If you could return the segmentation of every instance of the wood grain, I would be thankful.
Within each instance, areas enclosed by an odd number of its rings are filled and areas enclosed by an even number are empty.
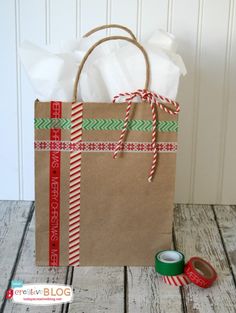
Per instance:
[[[10,277],[13,270],[19,248],[25,228],[32,202],[4,201],[0,201],[0,306],[2,304],[6,289],[7,289]]]
[[[234,277],[236,280],[236,237],[235,239],[236,233],[236,206],[214,206],[214,209],[217,221],[218,224],[221,232],[222,237],[227,253]]]
[[[174,288],[164,283],[155,271],[153,267],[128,267],[127,280],[127,312],[132,313],[154,313],[158,312],[167,313],[173,312],[178,313],[182,312],[182,305],[181,296],[179,288]]]
[[[124,272],[123,267],[82,267],[80,268],[75,268],[74,271],[73,278],[74,298],[73,302],[69,307],[69,313],[76,313],[80,312],[87,313],[102,313],[106,312],[119,313],[124,313]]]
[[[199,256],[209,261],[215,268],[219,277],[216,283],[210,289],[202,289],[192,284],[183,288],[183,293],[187,312],[201,313],[212,312],[218,313],[227,312],[235,313],[236,303],[236,291],[234,283],[224,250],[219,232],[211,206],[203,205],[178,205],[175,211],[174,225],[176,245],[177,249],[183,252],[188,260],[192,256]]]
[[[35,266],[35,254],[34,237],[35,233],[34,216],[30,222],[33,210],[30,202],[2,201],[0,205],[0,271],[1,277],[0,281],[1,293],[7,288],[10,279],[20,279],[27,283],[49,283],[72,284],[74,291],[74,301],[70,304],[40,307],[15,304],[6,300],[0,312],[9,313],[24,313],[28,312],[39,313],[103,313],[107,312],[122,313],[167,313],[171,312],[178,313],[182,312],[195,313],[236,313],[236,291],[234,278],[236,262],[235,255],[236,246],[235,242],[236,206],[179,205],[176,207],[174,221],[174,244],[176,248],[184,253],[187,260],[191,256],[197,255],[206,259],[216,268],[220,279],[209,289],[202,289],[192,284],[181,288],[171,286],[164,284],[156,273],[153,267],[97,267],[67,268],[63,267],[55,268]]]
[[[35,262],[35,221],[33,216],[29,229],[28,229],[26,237],[14,277],[14,279],[23,280],[24,283],[46,283],[65,284],[67,276],[67,267],[36,267]],[[30,313],[57,313],[61,312],[61,305],[47,306],[42,307],[40,306],[31,306],[19,304],[12,303],[10,300],[6,302],[4,313],[13,312],[21,313],[25,312]]]

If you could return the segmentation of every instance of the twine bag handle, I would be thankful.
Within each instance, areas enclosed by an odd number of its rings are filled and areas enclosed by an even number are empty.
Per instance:
[[[169,114],[174,115],[179,114],[179,104],[173,100],[172,100],[148,90],[150,81],[150,64],[148,56],[146,51],[140,43],[133,39],[128,37],[122,36],[111,36],[99,40],[89,49],[83,58],[79,66],[75,80],[74,84],[73,97],[73,103],[75,103],[77,99],[77,92],[79,80],[84,66],[88,58],[93,51],[98,46],[105,42],[116,40],[124,40],[131,43],[137,47],[143,54],[146,66],[146,76],[145,85],[144,89],[139,89],[134,92],[129,92],[121,93],[114,97],[113,102],[115,102],[121,97],[125,97],[125,101],[127,104],[126,112],[124,120],[124,123],[119,140],[114,150],[113,158],[117,158],[118,152],[122,150],[122,146],[124,142],[125,135],[127,131],[131,107],[135,99],[139,98],[141,102],[145,102],[149,103],[151,109],[152,119],[152,145],[153,157],[151,166],[148,177],[148,181],[151,182],[155,173],[156,168],[157,164],[157,152],[158,154],[157,145],[157,107]],[[88,36],[98,30],[111,27],[111,25],[105,25],[94,29],[84,36]],[[173,110],[167,107],[166,104],[170,104],[174,106],[175,110]],[[123,26],[117,28],[123,28]]]
[[[137,47],[142,53],[144,57],[146,68],[146,77],[144,89],[145,93],[144,97],[141,97],[141,101],[149,102],[151,109],[153,124],[152,138],[153,156],[153,160],[150,172],[148,179],[149,183],[151,181],[155,170],[157,157],[156,140],[156,107],[154,102],[149,96],[148,91],[150,80],[150,65],[148,56],[146,51],[142,45],[135,40],[128,37],[122,36],[111,36],[99,40],[89,49],[83,58],[79,66],[79,67],[74,84],[73,99],[74,104],[77,99],[77,92],[79,80],[84,66],[88,58],[95,48],[102,44],[102,43],[114,40],[124,40],[131,43]],[[113,157],[116,158],[119,151],[122,145],[125,135],[127,128],[130,112],[131,107],[134,99],[139,96],[139,92],[131,95],[126,94],[128,97],[126,99],[127,103],[126,116],[125,114],[124,125],[119,140],[114,151]]]
[[[130,35],[132,39],[137,41],[137,40],[135,36],[132,31],[128,28],[122,25],[116,24],[106,24],[108,25],[103,25],[95,28],[86,33],[83,37],[88,37],[98,31],[105,29],[115,28],[120,29],[126,31],[129,35],[130,33]]]
[[[136,46],[138,48],[139,48],[143,55],[145,60],[146,68],[146,78],[145,85],[144,89],[148,90],[150,79],[150,65],[148,56],[146,51],[142,45],[135,40],[128,37],[122,36],[109,36],[111,37],[106,37],[97,41],[93,46],[91,46],[83,58],[79,66],[77,74],[75,79],[73,93],[73,102],[76,102],[77,98],[77,91],[79,80],[81,76],[81,73],[86,62],[88,58],[95,48],[102,44],[102,43],[115,40],[124,40],[129,42]]]

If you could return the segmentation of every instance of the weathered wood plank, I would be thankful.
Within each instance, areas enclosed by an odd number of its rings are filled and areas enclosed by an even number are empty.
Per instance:
[[[127,286],[126,299],[127,313],[155,313],[159,312],[163,313],[176,312],[174,313],[182,312],[182,304],[181,289],[170,286],[166,284],[162,281],[160,277],[155,271],[154,267],[127,267],[127,280],[126,284]],[[172,247],[173,249],[173,242]]]
[[[130,313],[168,313],[173,312],[177,313],[182,312],[182,304],[180,290],[179,288],[174,288],[164,283],[160,278],[155,272],[154,267],[128,267],[127,278],[127,312]]]
[[[74,298],[73,303],[69,305],[69,313],[76,313],[80,312],[87,313],[102,313],[106,312],[119,313],[124,313],[124,271],[123,267],[83,267],[74,269],[73,280],[72,284],[74,288]]]
[[[30,209],[30,202],[5,202],[0,202],[0,267],[1,277],[0,282],[1,292],[6,290],[16,260],[18,260],[14,279],[22,279],[26,283],[43,283],[47,282],[58,283],[72,282],[74,289],[74,300],[72,304],[63,306],[63,312],[82,312],[86,313],[95,312],[110,312],[119,313],[124,311],[126,304],[126,311],[131,313],[182,312],[182,306],[180,290],[164,284],[159,278],[152,267],[128,267],[125,276],[123,268],[119,267],[108,268],[100,267],[85,267],[72,269],[62,268],[36,267],[34,260],[35,256],[34,245],[34,218],[31,222],[29,228],[26,228],[26,234],[23,244],[23,248],[17,254],[25,228]],[[217,270],[219,278],[212,288],[204,290],[192,285],[183,288],[184,306],[187,312],[201,313],[236,312],[236,290],[224,249],[226,249],[234,274],[236,269],[235,253],[236,247],[235,233],[236,219],[236,207],[224,206],[215,206],[213,212],[211,206],[200,206],[182,205],[176,207],[174,224],[176,248],[183,251],[187,260],[190,256],[198,255],[210,261]],[[17,305],[7,301],[4,312],[61,312],[61,305],[44,307]],[[224,242],[222,246],[222,237]],[[218,225],[220,229],[220,235]]]
[[[65,284],[67,275],[67,267],[36,267],[35,262],[35,226],[34,215],[28,229],[21,254],[19,260],[14,277],[16,279],[23,280],[24,283],[52,283]],[[10,301],[7,301],[5,307],[4,313],[8,313],[13,312],[21,313],[25,312],[29,313],[57,313],[61,312],[61,305],[47,306],[31,306],[19,304],[15,304]]]
[[[236,291],[233,279],[228,264],[217,225],[214,216],[211,206],[203,205],[178,205],[175,211],[175,216],[174,223],[176,246],[178,250],[182,251],[188,260],[192,256],[199,256],[209,261],[215,268],[219,277],[216,283],[210,289],[202,289],[192,284],[185,287],[183,291],[187,312],[201,313],[218,313],[227,312],[235,313],[236,305]]]
[[[235,281],[236,279],[236,206],[219,206],[215,205],[213,209],[214,209],[216,217],[217,222],[219,226],[224,244],[227,251],[227,253],[231,268],[234,275]]]
[[[0,201],[0,275],[1,273],[0,282],[0,306],[2,304],[9,281],[15,262],[19,246],[24,232],[30,209],[32,204],[31,202],[9,201]]]

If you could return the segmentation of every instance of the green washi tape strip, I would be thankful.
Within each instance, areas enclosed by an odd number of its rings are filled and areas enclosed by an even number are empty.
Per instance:
[[[156,272],[157,272],[162,275],[169,276],[173,276],[181,274],[184,272],[185,259],[183,254],[180,252],[173,250],[164,250],[159,252],[158,252],[155,257],[155,266]]]

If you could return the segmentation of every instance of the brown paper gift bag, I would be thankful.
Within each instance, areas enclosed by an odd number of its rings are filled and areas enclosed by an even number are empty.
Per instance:
[[[44,102],[35,101],[35,169],[36,191],[36,265],[64,266],[69,265],[120,266],[127,265],[148,266],[153,265],[155,253],[159,250],[170,248],[171,238],[177,138],[177,114],[179,110],[177,103],[148,91],[150,71],[148,57],[143,47],[134,39],[122,36],[112,36],[100,40],[89,49],[80,65],[74,87],[74,99],[70,104],[58,101]],[[88,57],[97,46],[111,40],[126,40],[140,49],[145,59],[147,76],[144,90],[121,94],[114,98],[118,101],[124,99],[123,103],[81,103],[77,101],[77,87],[82,69]]]

